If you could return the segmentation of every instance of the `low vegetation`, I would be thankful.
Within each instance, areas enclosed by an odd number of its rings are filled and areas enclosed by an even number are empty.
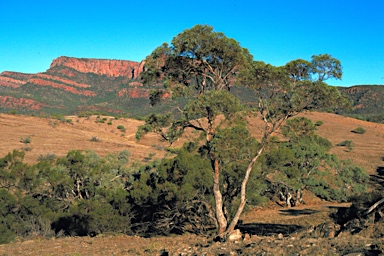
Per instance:
[[[53,154],[40,155],[38,163],[30,165],[23,163],[24,152],[16,150],[0,159],[1,229],[1,243],[13,241],[16,237],[51,236],[92,236],[103,233],[112,233],[136,234],[144,236],[192,233],[209,235],[216,228],[214,209],[215,205],[212,190],[212,178],[209,158],[204,151],[198,152],[199,144],[189,142],[179,149],[173,149],[169,152],[175,157],[156,160],[148,159],[146,164],[130,163],[130,153],[126,151],[101,157],[92,151],[70,150],[65,157],[58,157]],[[263,154],[260,162],[261,172],[252,172],[247,190],[249,207],[262,205],[270,201],[274,201],[283,206],[293,206],[305,203],[305,193],[310,191],[320,197],[330,201],[344,202],[366,190],[367,174],[360,168],[347,161],[340,161],[336,156],[329,153],[331,143],[315,134],[315,125],[305,118],[292,119],[283,129],[284,140],[273,138],[269,154]],[[253,148],[258,148],[258,142],[250,137],[244,127],[235,127],[230,129],[224,129],[217,135],[226,137],[227,146],[234,143],[242,150],[233,154],[226,150],[222,141],[218,140],[214,144],[223,148],[218,154],[226,166],[222,173],[224,207],[229,216],[236,214],[236,207],[241,189],[241,179]],[[304,130],[297,131],[295,127],[302,127],[303,122],[308,124]]]
[[[337,144],[336,145],[336,146],[340,146],[345,147],[349,150],[347,151],[352,151],[354,146],[354,144],[352,140],[346,140],[341,142]]]
[[[354,129],[353,128],[352,132],[358,134],[363,134],[367,131],[362,127],[358,127]]]

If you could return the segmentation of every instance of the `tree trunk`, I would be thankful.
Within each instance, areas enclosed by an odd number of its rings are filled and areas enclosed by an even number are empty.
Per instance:
[[[251,172],[255,164],[262,153],[264,149],[265,145],[263,142],[260,148],[254,158],[252,159],[247,168],[245,176],[242,182],[241,189],[241,195],[240,204],[237,211],[228,228],[225,233],[229,233],[233,231],[236,226],[245,206],[246,202],[246,188],[249,178]]]
[[[296,201],[296,205],[301,204],[305,204],[305,201],[304,203],[302,196],[303,198],[303,193],[301,189],[298,189],[297,192]]]
[[[288,208],[292,207],[291,201],[292,197],[291,193],[289,192],[288,191],[286,198],[286,204]]]
[[[215,201],[216,209],[215,207],[216,213],[216,217],[218,224],[218,234],[219,236],[225,233],[227,226],[227,221],[224,214],[223,209],[223,202],[222,195],[220,189],[220,180],[219,175],[220,173],[218,160],[216,158],[214,161],[214,173],[213,177],[214,179],[213,190]]]

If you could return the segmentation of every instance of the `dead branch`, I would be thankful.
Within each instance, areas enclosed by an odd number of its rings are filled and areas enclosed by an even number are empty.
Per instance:
[[[381,204],[384,203],[384,198],[383,198],[377,202],[370,207],[364,214],[364,215],[368,215],[369,214]]]

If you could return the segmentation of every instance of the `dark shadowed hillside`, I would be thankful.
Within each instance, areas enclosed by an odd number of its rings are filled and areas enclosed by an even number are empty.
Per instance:
[[[353,103],[353,109],[348,112],[341,112],[344,114],[360,119],[375,122],[384,122],[384,85],[357,85],[359,86],[345,87],[339,87],[340,92],[344,95],[348,97]]]

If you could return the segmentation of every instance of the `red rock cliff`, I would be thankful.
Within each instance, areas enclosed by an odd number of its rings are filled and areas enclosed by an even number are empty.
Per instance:
[[[100,75],[104,75],[112,77],[124,76],[127,77],[132,78],[132,74],[136,79],[143,70],[144,62],[137,62],[121,60],[96,59],[84,58],[78,58],[64,57],[65,56],[54,59],[50,67],[51,68],[58,66],[63,66],[71,68],[83,73],[94,73]]]

